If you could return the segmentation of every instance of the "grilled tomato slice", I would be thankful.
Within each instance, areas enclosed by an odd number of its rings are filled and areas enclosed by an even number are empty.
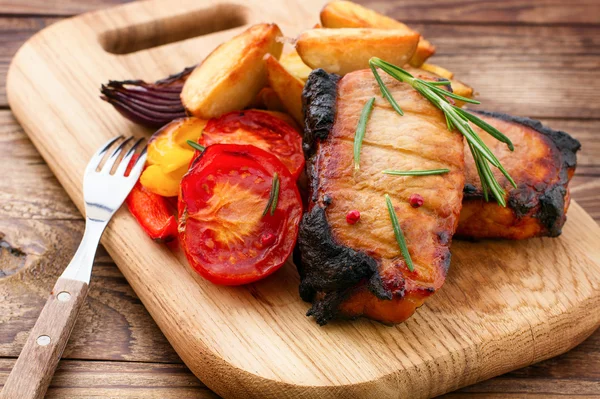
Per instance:
[[[294,179],[283,163],[272,154],[251,145],[216,144],[208,147],[193,161],[188,172],[182,179],[178,206],[180,242],[191,266],[202,276],[215,284],[238,285],[253,282],[263,278],[279,269],[290,255],[296,240],[302,211],[301,199]],[[278,195],[272,195],[278,191],[272,189],[274,178],[279,181]],[[276,197],[275,208],[267,207],[271,196]]]
[[[250,144],[265,150],[274,155],[287,167],[294,179],[298,178],[304,167],[304,158],[302,150],[302,138],[294,126],[268,112],[256,110],[233,111],[218,118],[210,119],[204,129],[203,133],[198,142],[205,147],[218,143],[227,144]]]

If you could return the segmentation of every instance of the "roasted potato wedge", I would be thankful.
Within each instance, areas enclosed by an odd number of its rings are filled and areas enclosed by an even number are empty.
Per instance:
[[[328,72],[342,75],[357,70],[368,68],[370,57],[378,57],[396,65],[404,65],[413,55],[420,37],[418,33],[405,30],[391,30],[354,28],[342,29],[330,29],[325,28],[306,31],[299,36],[296,43],[296,50],[306,65],[314,69],[322,68]]]
[[[312,70],[311,68],[304,63],[297,52],[298,51],[293,50],[293,51],[282,55],[279,60],[279,61],[284,68],[295,77],[299,79],[305,83],[308,78],[308,76]]]
[[[298,79],[285,69],[276,58],[268,54],[265,58],[269,86],[275,91],[286,110],[300,126],[303,126],[302,97],[302,92],[304,85],[302,81]]]
[[[281,39],[282,33],[276,24],[257,24],[216,48],[191,74],[184,85],[181,95],[182,102],[186,109],[192,114],[203,119],[209,119],[237,109],[242,109],[249,105],[258,93],[265,86],[267,79],[264,55],[271,54],[278,59],[281,54],[283,46]]]
[[[420,68],[427,71],[431,72],[439,76],[447,79],[451,79],[454,77],[454,73],[440,66],[432,64],[424,63]]]
[[[409,63],[412,66],[418,67],[422,65],[429,58],[435,53],[436,49],[432,44],[421,36],[420,40],[414,55],[410,60]]]
[[[349,1],[334,1],[327,4],[322,10],[320,15],[321,23],[324,28],[367,28],[388,29],[412,31],[408,26],[398,21],[370,9]],[[420,67],[429,57],[435,53],[435,47],[421,36],[417,49],[409,62],[411,66]]]

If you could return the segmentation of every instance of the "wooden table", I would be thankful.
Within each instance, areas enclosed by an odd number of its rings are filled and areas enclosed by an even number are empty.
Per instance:
[[[552,127],[566,130],[582,142],[577,173],[572,183],[572,195],[596,220],[600,220],[600,132],[600,57],[600,6],[596,0],[574,0],[562,3],[551,0],[460,1],[456,0],[399,0],[392,2],[361,0],[414,27],[439,47],[434,62],[456,72],[458,78],[475,86],[487,108],[541,119]],[[64,17],[116,4],[124,0],[77,0],[43,1],[0,0],[0,199],[0,386],[6,379],[38,315],[55,280],[74,253],[82,234],[82,218],[13,117],[6,101],[5,76],[11,58],[20,45],[35,32]],[[166,340],[109,256],[101,249],[96,260],[89,297],[76,325],[48,394],[52,398],[114,397],[175,398],[217,397],[190,373]],[[582,344],[567,354],[463,389],[445,396],[449,398],[493,397],[498,398],[600,397],[600,329]],[[504,96],[493,97],[497,85],[504,86]]]

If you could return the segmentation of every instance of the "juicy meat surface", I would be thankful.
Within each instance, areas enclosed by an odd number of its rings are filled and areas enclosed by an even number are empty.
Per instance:
[[[432,294],[442,286],[450,263],[450,244],[458,222],[464,187],[463,139],[459,133],[448,131],[443,114],[411,87],[382,74],[383,79],[405,114],[399,116],[383,98],[370,70],[352,72],[341,78],[318,69],[310,75],[303,94],[306,118],[305,149],[309,158],[307,169],[311,185],[311,196],[308,211],[301,222],[298,246],[297,262],[301,278],[300,292],[303,299],[314,303],[308,313],[321,325],[333,318],[363,316],[386,323],[398,323],[407,319]],[[359,171],[353,168],[353,144],[356,127],[364,104],[374,96],[375,101],[362,146]],[[386,193],[390,195],[414,265],[414,272],[409,271],[397,244],[384,197]],[[433,169],[449,168],[450,174],[428,176],[394,176],[381,173],[384,169],[406,170]],[[345,215],[352,210],[357,210],[362,214],[358,223],[349,225]],[[413,193],[423,197],[425,203],[419,208],[411,207],[408,200]]]
[[[580,143],[565,132],[552,130],[535,120],[496,113],[480,112],[479,116],[510,138],[515,148],[513,153],[506,146],[479,129],[475,130],[499,159],[518,185],[515,189],[498,170],[494,169],[495,176],[506,192],[506,208],[502,207],[492,200],[486,202],[483,198],[480,181],[474,162],[469,150],[465,147],[466,183],[462,209],[456,236],[475,238],[492,238],[521,239],[538,236],[558,236],[566,220],[566,213],[570,200],[568,184],[575,171],[576,163],[576,153],[580,147]]]

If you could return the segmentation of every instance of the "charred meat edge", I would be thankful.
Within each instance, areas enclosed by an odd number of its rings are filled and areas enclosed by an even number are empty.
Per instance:
[[[510,189],[507,205],[514,213],[517,218],[521,218],[529,214],[532,209],[539,205],[538,209],[532,216],[538,219],[547,231],[547,235],[553,237],[559,236],[566,219],[564,212],[566,189],[569,180],[568,172],[576,167],[576,153],[581,147],[580,142],[572,137],[568,133],[551,129],[543,125],[540,121],[525,117],[519,117],[501,113],[478,110],[469,110],[472,112],[509,122],[519,124],[532,129],[542,134],[550,145],[554,146],[559,151],[561,165],[559,173],[559,181],[552,186],[541,188],[542,194],[532,186],[521,184],[515,189]],[[463,201],[474,200],[483,200],[483,194],[481,190],[470,184],[465,184]]]
[[[384,288],[377,270],[378,264],[376,260],[366,254],[335,242],[326,215],[325,208],[314,203],[311,210],[304,214],[300,225],[298,242],[294,257],[301,279],[299,290],[301,298],[305,301],[314,303],[306,315],[314,317],[318,324],[323,325],[336,316],[338,306],[352,291],[357,284],[366,283],[368,288],[379,299],[392,299],[392,293]],[[307,173],[311,178],[311,202],[317,203],[318,175],[317,165],[319,154],[316,150],[318,142],[327,138],[334,124],[336,111],[337,85],[341,76],[328,73],[321,69],[317,69],[310,74],[303,91],[303,105],[305,117],[305,132],[303,142],[303,147],[307,160]],[[325,195],[322,202],[326,206],[333,200]],[[313,265],[308,272],[303,267],[303,263]]]

